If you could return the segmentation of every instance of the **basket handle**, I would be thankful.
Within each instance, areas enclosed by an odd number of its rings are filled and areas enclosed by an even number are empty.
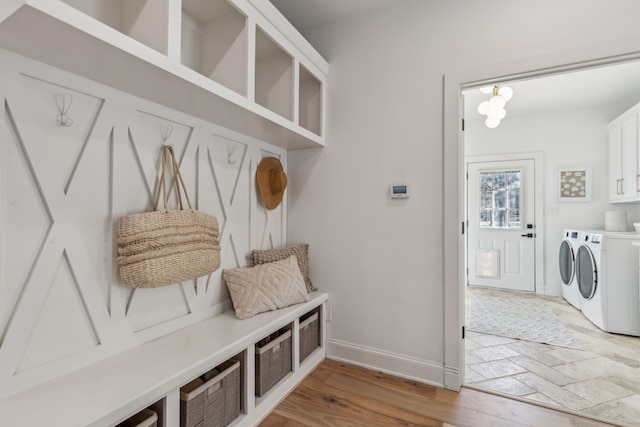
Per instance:
[[[178,201],[179,209],[182,210],[184,209],[182,198],[183,192],[189,209],[192,209],[191,203],[187,193],[186,186],[179,170],[179,166],[172,146],[168,145],[164,145],[162,153],[162,165],[161,174],[154,202],[154,210],[158,210],[158,206],[161,192],[163,197],[163,206],[165,210],[167,209],[168,199],[168,194],[166,182],[167,176],[168,163],[171,162],[171,166],[173,173],[170,186],[175,188],[176,194]]]

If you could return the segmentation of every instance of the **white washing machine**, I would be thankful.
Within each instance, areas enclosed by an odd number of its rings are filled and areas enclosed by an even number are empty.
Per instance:
[[[562,294],[565,300],[574,307],[580,310],[580,294],[578,287],[575,271],[575,255],[579,245],[579,232],[576,230],[564,230],[559,250],[559,269],[562,285]]]
[[[590,321],[604,331],[609,332],[636,336],[640,336],[639,266],[638,247],[631,244],[640,240],[640,234],[623,232],[618,233],[599,231],[588,231],[579,233],[580,245],[576,253],[576,274],[582,312]]]

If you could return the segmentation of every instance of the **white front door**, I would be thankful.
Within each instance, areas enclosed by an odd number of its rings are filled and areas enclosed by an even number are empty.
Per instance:
[[[535,190],[534,159],[512,160],[468,163],[467,201],[468,237],[467,246],[468,284],[473,285],[535,292]]]

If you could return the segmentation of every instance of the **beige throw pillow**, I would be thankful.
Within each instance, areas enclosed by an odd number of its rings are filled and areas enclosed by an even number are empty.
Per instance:
[[[308,244],[305,243],[276,249],[260,250],[255,250],[251,251],[246,255],[249,262],[249,266],[253,266],[285,259],[292,255],[296,256],[298,264],[306,285],[307,291],[309,292],[317,290],[313,286],[309,277],[308,264]]]
[[[296,255],[292,255],[286,259],[270,263],[261,264],[253,267],[223,270],[223,276],[230,293],[236,315],[240,319],[248,318],[260,313],[286,307],[293,304],[305,302],[310,300],[302,275],[298,266]]]

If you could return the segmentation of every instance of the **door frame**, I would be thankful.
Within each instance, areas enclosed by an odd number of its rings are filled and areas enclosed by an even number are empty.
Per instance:
[[[565,72],[575,71],[602,65],[607,65],[640,59],[640,40],[636,37],[624,37],[572,48],[508,61],[482,65],[476,68],[451,70],[443,75],[443,123],[442,132],[444,209],[442,213],[443,265],[442,287],[443,303],[443,384],[445,388],[458,391],[462,385],[464,374],[464,332],[465,320],[464,281],[463,269],[465,265],[464,249],[464,194],[462,172],[464,166],[463,127],[463,110],[462,89],[499,84],[510,81],[540,77]]]
[[[468,173],[468,169],[469,163],[477,163],[526,160],[533,160],[534,164],[534,202],[535,206],[533,223],[535,224],[534,232],[536,236],[534,240],[534,265],[535,275],[534,284],[535,294],[544,294],[544,229],[544,212],[543,203],[544,199],[543,152],[530,152],[528,153],[512,153],[472,156],[464,157],[464,174]],[[464,257],[463,274],[464,286],[462,296],[463,300],[468,282],[468,241],[469,233],[465,232],[463,240]],[[466,227],[468,231],[468,174],[463,182],[464,187],[463,191],[464,195],[463,208]]]

